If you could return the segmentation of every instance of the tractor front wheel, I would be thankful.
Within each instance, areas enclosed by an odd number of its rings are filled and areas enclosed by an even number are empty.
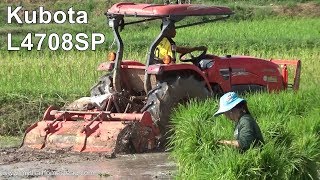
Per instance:
[[[111,73],[107,73],[99,78],[98,82],[94,85],[92,86],[90,92],[91,96],[97,96],[109,93],[111,93],[112,81],[112,75]]]

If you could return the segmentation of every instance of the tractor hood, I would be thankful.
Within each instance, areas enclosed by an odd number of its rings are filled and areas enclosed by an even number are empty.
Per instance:
[[[126,3],[118,3],[114,5],[108,10],[107,14],[116,14],[128,16],[151,17],[155,17],[178,16],[193,16],[216,15],[230,15],[234,13],[228,7],[216,6],[209,6],[190,4],[172,4],[168,5],[152,4],[146,4]]]

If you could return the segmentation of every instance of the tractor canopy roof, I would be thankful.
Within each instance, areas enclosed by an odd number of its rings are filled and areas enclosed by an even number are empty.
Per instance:
[[[149,17],[157,17],[180,16],[194,16],[217,15],[229,15],[233,14],[232,10],[227,7],[217,6],[208,6],[192,4],[171,4],[167,5],[153,4],[146,4],[126,3],[117,3],[110,8],[107,13],[109,15],[122,15],[126,16]]]
[[[109,20],[109,26],[112,28],[118,50],[114,61],[113,75],[114,79],[118,79],[119,79],[120,75],[121,62],[123,57],[124,45],[120,35],[120,31],[123,30],[126,25],[139,23],[161,19],[162,21],[162,26],[160,34],[156,38],[151,45],[148,52],[146,63],[145,64],[147,68],[150,65],[158,63],[155,59],[155,50],[157,46],[165,36],[165,35],[170,29],[170,25],[175,25],[175,23],[189,16],[212,16],[209,18],[194,18],[196,19],[201,19],[196,21],[193,20],[184,24],[175,27],[175,29],[187,27],[216,21],[221,20],[228,18],[233,14],[232,10],[226,7],[218,6],[210,6],[191,4],[171,4],[167,5],[157,4],[147,4],[125,3],[115,3],[105,14]],[[150,76],[146,70],[145,77],[145,81],[144,86],[145,92],[149,92],[151,89]],[[114,80],[114,86],[117,92],[121,92],[121,85],[118,80]],[[130,22],[125,22],[124,17],[136,17],[143,19],[141,20],[135,20],[133,21],[129,18]]]

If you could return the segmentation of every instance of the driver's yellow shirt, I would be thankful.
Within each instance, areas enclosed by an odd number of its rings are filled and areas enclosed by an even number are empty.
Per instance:
[[[171,57],[173,57],[173,53],[171,48],[171,44],[169,40],[168,39],[164,37],[160,43],[158,45],[155,50],[155,56],[161,59],[165,58],[164,57],[164,56],[169,55]]]

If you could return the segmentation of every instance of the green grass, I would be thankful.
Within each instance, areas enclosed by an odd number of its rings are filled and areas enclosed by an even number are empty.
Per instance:
[[[67,32],[73,34],[84,32],[88,34],[95,32],[105,32],[107,28],[106,18],[104,14],[109,7],[114,3],[119,1],[88,0],[84,1],[69,0],[71,1],[43,1],[39,2],[35,1],[17,1],[14,0],[7,3],[0,3],[0,49],[4,50],[7,49],[6,40],[8,33],[12,33],[14,38],[13,45],[19,45],[28,32],[35,33],[45,33],[49,34],[54,32],[60,34]],[[230,7],[235,13],[230,20],[236,22],[240,20],[255,20],[267,19],[271,17],[290,17],[295,16],[306,17],[318,17],[320,9],[320,0],[313,1],[305,0],[296,1],[292,0],[266,1],[257,0],[241,1],[219,0],[218,1],[206,0],[191,1],[197,4],[221,5]],[[66,11],[71,7],[76,11],[83,10],[88,13],[89,23],[80,25],[76,24],[50,24],[46,25],[32,24],[7,24],[7,6],[19,6],[24,6],[24,10],[32,10],[37,9],[40,5],[44,7],[45,10],[52,11],[62,10]],[[305,7],[300,5],[299,3],[310,3]],[[152,3],[161,3],[164,1],[156,0]],[[103,49],[107,46],[99,46],[98,49]],[[134,1],[137,2],[146,2],[144,1]],[[43,44],[47,45],[46,40]],[[312,7],[309,10],[308,7]]]
[[[65,95],[61,94],[37,94],[17,92],[12,92],[10,93],[2,93],[0,97],[0,136],[4,135],[15,136],[20,136],[25,133],[26,128],[35,122],[39,121],[42,117],[46,109],[51,105],[60,107],[69,102],[77,98],[72,94]]]
[[[18,147],[21,143],[21,137],[17,136],[0,136],[0,147],[5,148]]]

